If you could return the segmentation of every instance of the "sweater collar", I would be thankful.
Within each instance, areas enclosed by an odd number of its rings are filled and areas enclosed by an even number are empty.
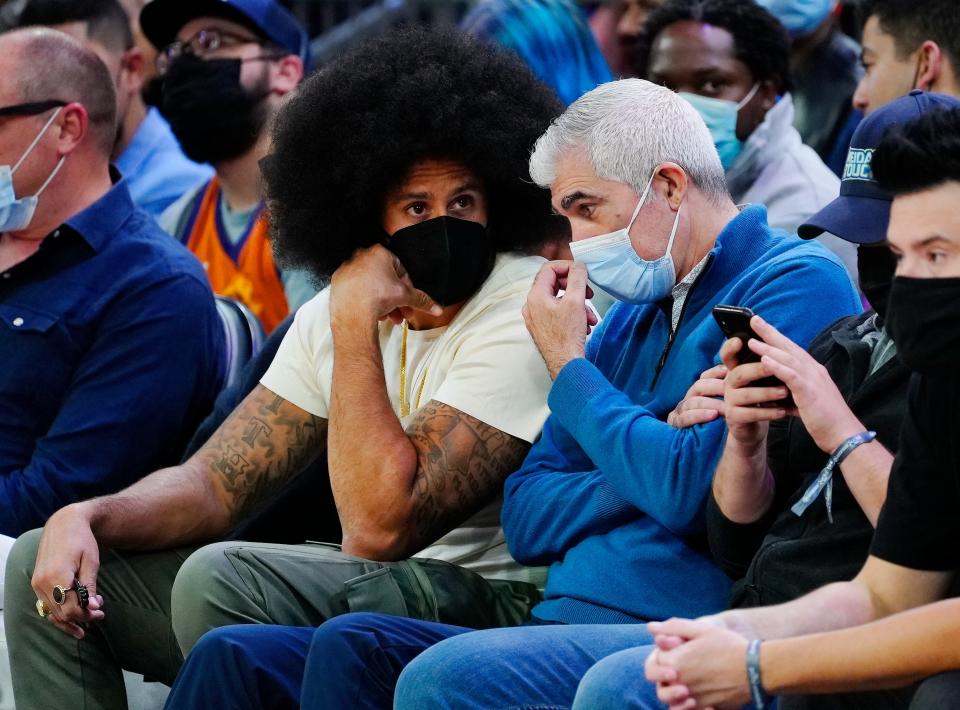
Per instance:
[[[704,259],[703,269],[686,294],[687,299],[699,302],[719,291],[766,254],[781,235],[775,234],[768,225],[766,208],[761,205],[748,205],[720,231],[713,247]],[[673,301],[672,294],[655,304],[670,319]]]
[[[761,205],[748,205],[718,233],[714,247],[709,253],[712,257],[706,271],[699,281],[696,290],[701,293],[714,293],[727,285],[770,251],[772,247],[781,236],[774,234],[768,225],[766,208]]]

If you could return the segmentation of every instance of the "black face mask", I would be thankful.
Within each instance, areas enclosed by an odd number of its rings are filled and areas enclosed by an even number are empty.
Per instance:
[[[896,267],[896,260],[891,251],[884,245],[871,246],[861,244],[858,248],[857,259],[860,289],[879,316],[881,323],[885,322],[890,290]]]
[[[203,59],[187,54],[174,61],[163,78],[161,111],[168,121],[185,154],[194,161],[216,163],[238,157],[251,149],[259,138],[267,118],[267,111],[264,101],[270,90],[251,92],[240,83],[242,61],[238,59]]]
[[[149,106],[161,107],[162,102],[163,80],[161,76],[156,76],[146,83],[141,92],[144,102]]]
[[[388,247],[399,259],[407,271],[414,286],[427,294],[442,306],[460,303],[468,299],[480,288],[492,269],[496,253],[489,234],[484,226],[476,222],[444,216],[432,219],[398,230],[389,240]]]
[[[953,372],[960,361],[960,278],[935,278],[925,279],[898,277],[893,280],[886,327],[896,345],[898,356],[909,369],[926,375],[941,375]]]

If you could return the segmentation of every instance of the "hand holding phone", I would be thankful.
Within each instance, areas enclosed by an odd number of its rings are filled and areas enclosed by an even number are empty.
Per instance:
[[[712,312],[715,320],[724,334],[728,339],[737,338],[741,340],[742,346],[737,356],[738,365],[760,362],[761,358],[748,347],[748,340],[753,339],[763,342],[761,338],[753,331],[750,322],[755,314],[748,308],[721,304],[714,307]],[[783,387],[784,383],[776,377],[770,376],[752,382],[753,387]]]

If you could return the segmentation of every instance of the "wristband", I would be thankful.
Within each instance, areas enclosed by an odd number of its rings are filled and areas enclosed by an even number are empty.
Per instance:
[[[833,523],[832,510],[832,479],[834,470],[857,448],[863,444],[873,441],[876,437],[876,431],[864,431],[849,438],[842,443],[830,457],[820,473],[807,489],[802,497],[790,510],[796,515],[801,516],[817,498],[821,492],[825,490],[825,501],[829,523]]]
[[[762,685],[759,654],[761,643],[761,639],[754,639],[749,642],[746,658],[747,674],[752,704],[756,710],[764,710],[769,698]]]

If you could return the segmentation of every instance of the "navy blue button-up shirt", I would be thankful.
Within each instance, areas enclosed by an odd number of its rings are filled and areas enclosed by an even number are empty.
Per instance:
[[[160,230],[151,217],[136,208],[122,179],[104,197],[50,234],[34,254],[0,276],[0,533],[13,536],[42,525],[54,511],[69,503],[119,490],[153,470],[176,462],[192,432],[210,408],[224,378],[224,338],[212,294],[200,263],[183,247]]]

